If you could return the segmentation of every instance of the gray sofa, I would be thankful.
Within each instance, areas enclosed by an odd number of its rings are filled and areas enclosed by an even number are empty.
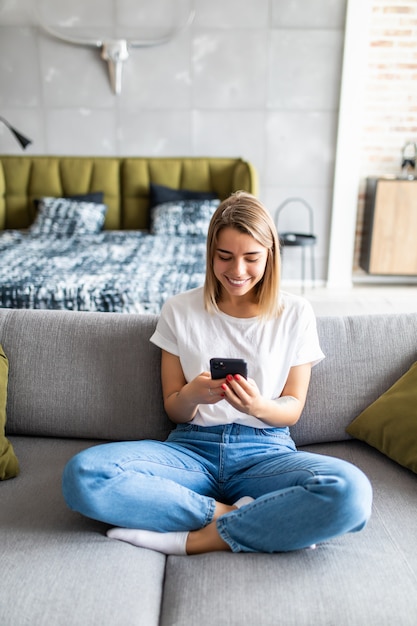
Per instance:
[[[158,349],[148,341],[157,320],[154,316],[5,309],[0,310],[0,340],[10,361],[6,430],[20,462],[20,476],[0,483],[0,625],[5,626],[119,626],[274,625],[391,626],[417,624],[417,476],[365,443],[349,438],[344,429],[357,414],[396,381],[417,358],[417,314],[381,315],[318,319],[318,329],[327,358],[314,369],[307,405],[293,435],[299,447],[348,459],[363,469],[375,487],[373,516],[364,531],[321,544],[316,549],[276,555],[215,553],[190,557],[169,557],[106,538],[106,526],[67,510],[61,494],[61,475],[65,462],[79,450],[103,440],[165,437],[171,427],[161,404]]]

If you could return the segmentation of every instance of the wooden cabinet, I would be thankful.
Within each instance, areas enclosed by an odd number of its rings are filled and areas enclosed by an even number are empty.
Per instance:
[[[364,219],[364,225],[360,261],[361,267],[371,274],[390,275],[417,275],[417,180],[380,179],[370,178],[367,182]]]

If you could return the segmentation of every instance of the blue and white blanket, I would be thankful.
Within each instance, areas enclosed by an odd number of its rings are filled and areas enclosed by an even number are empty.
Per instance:
[[[202,285],[204,281],[205,271],[206,241],[204,237],[154,235],[137,231],[104,231],[96,235],[65,237],[61,238],[35,237],[13,230],[0,233],[0,308],[68,309],[72,310],[135,313],[159,313],[163,303],[171,295]]]

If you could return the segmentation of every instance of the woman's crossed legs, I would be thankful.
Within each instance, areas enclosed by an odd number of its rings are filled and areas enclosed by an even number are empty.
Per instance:
[[[342,460],[265,444],[263,453],[259,455],[259,443],[251,452],[246,441],[239,453],[238,444],[230,443],[226,446],[213,443],[189,447],[173,442],[142,441],[105,444],[82,451],[67,464],[63,478],[63,492],[69,507],[89,517],[120,527],[109,532],[110,536],[167,553],[192,554],[217,550],[256,552],[276,552],[300,549],[345,533],[359,530],[365,526],[371,510],[372,490],[368,480],[358,468]],[[243,496],[251,496],[243,503],[233,504]]]

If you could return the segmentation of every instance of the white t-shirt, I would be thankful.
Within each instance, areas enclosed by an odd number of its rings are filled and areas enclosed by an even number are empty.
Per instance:
[[[307,363],[317,364],[324,357],[319,344],[314,313],[308,301],[301,297],[281,292],[281,300],[285,308],[278,318],[265,321],[259,318],[236,318],[221,312],[211,313],[205,311],[202,286],[171,297],[164,305],[155,331],[150,340],[162,349],[179,357],[185,378],[189,382],[204,371],[209,371],[209,362],[211,357],[228,358],[244,358],[248,364],[248,377],[254,379],[262,395],[270,399],[278,398],[281,394],[291,367]],[[192,422],[206,427],[231,423],[239,423],[257,428],[267,428],[271,426],[256,418],[237,411],[224,400],[212,405],[201,404]]]

